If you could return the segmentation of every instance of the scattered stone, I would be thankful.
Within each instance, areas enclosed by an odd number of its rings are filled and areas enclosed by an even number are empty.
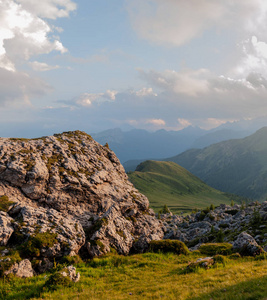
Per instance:
[[[75,267],[71,265],[66,268],[66,271],[65,269],[60,273],[65,277],[67,277],[68,276],[72,282],[76,283],[77,282],[80,280],[80,272],[76,273],[76,269]]]
[[[34,276],[34,272],[30,261],[27,259],[25,259],[21,261],[21,262],[13,264],[10,269],[4,272],[4,275],[14,274],[15,276],[23,278],[33,277]]]

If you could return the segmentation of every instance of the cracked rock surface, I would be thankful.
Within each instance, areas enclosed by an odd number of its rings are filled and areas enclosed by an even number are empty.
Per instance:
[[[162,239],[164,234],[162,222],[156,218],[154,213],[149,207],[148,199],[137,191],[129,181],[124,169],[114,153],[106,146],[101,146],[85,133],[80,131],[75,131],[34,139],[0,138],[0,221],[1,225],[0,234],[0,245],[19,244],[29,246],[35,245],[38,249],[37,253],[38,259],[46,261],[55,257],[78,255],[81,250],[91,256],[98,256],[108,252],[113,248],[120,254],[127,254],[132,250],[142,253],[147,247],[149,241]]]

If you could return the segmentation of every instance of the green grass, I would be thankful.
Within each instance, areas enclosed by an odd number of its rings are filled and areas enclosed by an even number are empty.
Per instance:
[[[228,259],[225,265],[219,263],[209,270],[197,269],[192,273],[184,274],[183,271],[190,261],[195,261],[201,254],[192,252],[189,256],[170,254],[147,253],[130,256],[111,255],[101,258],[97,258],[88,262],[77,265],[77,270],[81,275],[81,280],[77,283],[70,287],[60,287],[55,290],[51,290],[45,285],[50,275],[43,274],[30,279],[12,279],[0,282],[0,299],[10,300],[21,299],[99,299],[218,299],[266,299],[265,289],[267,284],[267,260],[258,261],[253,258],[242,258],[234,260]]]
[[[221,192],[210,187],[198,178],[180,166],[173,162],[146,161],[138,166],[135,172],[130,172],[128,175],[130,180],[139,191],[148,197],[151,207],[156,211],[162,208],[165,204],[175,213],[182,211],[190,211],[194,208],[204,208],[212,204],[219,205],[222,203],[230,204],[231,202],[229,196]]]

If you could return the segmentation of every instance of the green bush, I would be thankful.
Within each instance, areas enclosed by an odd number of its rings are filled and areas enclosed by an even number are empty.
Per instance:
[[[218,243],[223,243],[224,239],[224,234],[221,228],[217,234],[216,241]]]
[[[178,254],[184,254],[186,255],[190,253],[187,247],[183,242],[176,240],[161,240],[157,241],[151,241],[149,244],[149,252],[161,252],[163,253],[170,252]]]
[[[34,236],[31,236],[28,240],[28,241],[24,243],[21,247],[21,252],[23,256],[28,257],[39,257],[40,255],[40,250],[44,248],[48,248],[53,247],[56,242],[57,244],[57,238],[56,240],[57,235],[56,233],[46,232],[42,233],[38,233]]]
[[[76,256],[66,256],[62,257],[61,261],[59,261],[63,264],[66,263],[68,265],[78,264],[83,263],[83,261],[79,255],[74,255]]]
[[[241,258],[241,255],[237,252],[238,253],[234,253],[229,256],[230,259],[237,259]]]
[[[223,264],[223,266],[225,266],[227,259],[225,256],[217,254],[218,255],[213,256],[214,262],[217,264]]]
[[[165,204],[163,208],[162,213],[165,214],[170,213],[170,211],[166,204]]]
[[[9,251],[8,255],[2,258],[3,260],[0,264],[0,276],[1,278],[4,274],[4,272],[8,270],[14,263],[18,263],[22,260],[20,256],[18,251],[14,250],[9,250]],[[9,261],[5,259],[10,259]]]
[[[207,214],[203,211],[202,210],[198,218],[200,222],[201,221],[204,220],[204,219],[206,215]]]
[[[255,260],[267,260],[267,252],[263,252],[259,254],[260,255],[255,256]]]
[[[203,254],[211,256],[219,254],[222,255],[228,255],[232,253],[232,249],[233,247],[231,244],[227,243],[206,243],[208,244],[203,244],[199,247],[199,251]]]
[[[60,273],[58,272],[53,274],[52,274],[46,282],[45,281],[44,287],[46,287],[50,290],[55,290],[59,288],[66,287],[70,287],[73,283],[68,276],[64,276]]]

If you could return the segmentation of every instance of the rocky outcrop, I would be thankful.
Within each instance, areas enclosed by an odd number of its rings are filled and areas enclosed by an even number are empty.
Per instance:
[[[2,224],[0,234],[0,243],[6,246],[20,244],[25,253],[30,253],[29,258],[33,256],[41,259],[44,266],[50,260],[67,255],[73,256],[81,252],[93,256],[98,256],[108,252],[113,248],[120,254],[127,254],[131,251],[143,252],[151,240],[163,238],[163,230],[162,223],[155,216],[154,212],[149,209],[148,199],[137,191],[129,181],[124,169],[115,155],[108,147],[102,146],[93,140],[90,136],[83,132],[75,131],[37,139],[22,139],[0,138],[0,211],[0,223]],[[2,196],[6,204],[1,206]]]
[[[267,201],[260,204],[256,202],[252,202],[246,206],[242,205],[238,205],[230,206],[223,204],[214,209],[206,209],[186,216],[167,214],[158,216],[163,220],[165,228],[165,239],[177,239],[183,241],[189,246],[191,250],[196,250],[203,243],[223,241],[232,243],[234,245],[234,249],[244,255],[255,255],[260,253],[267,243]]]

